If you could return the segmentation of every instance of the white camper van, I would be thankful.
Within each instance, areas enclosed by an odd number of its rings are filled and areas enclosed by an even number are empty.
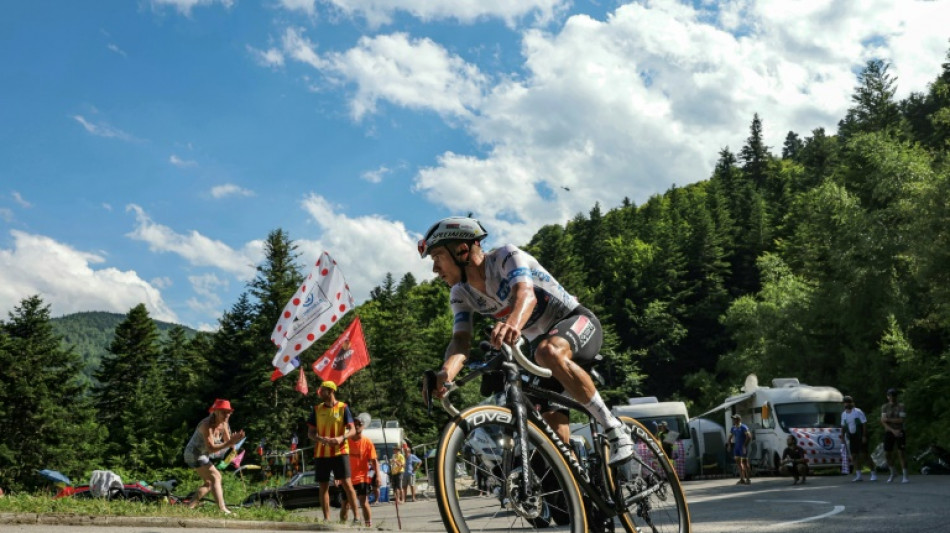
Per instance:
[[[741,394],[729,397],[724,403],[708,413],[723,409],[726,428],[732,428],[731,415],[736,414],[742,415],[742,422],[748,426],[753,436],[748,455],[750,465],[759,470],[777,470],[789,435],[795,435],[806,452],[806,460],[811,468],[841,466],[841,452],[840,417],[843,410],[843,395],[834,387],[802,385],[797,378],[773,378],[771,387],[759,386],[757,377],[751,373],[746,379]]]
[[[363,436],[367,437],[374,445],[377,451],[378,460],[382,461],[384,457],[388,459],[393,457],[393,451],[396,446],[400,446],[406,439],[406,435],[404,429],[400,427],[399,422],[395,420],[386,420],[384,428],[384,422],[378,419],[372,418],[368,426],[363,431]]]
[[[665,421],[670,431],[668,439],[674,442],[682,442],[685,457],[685,469],[686,479],[700,474],[700,455],[691,434],[688,424],[689,417],[685,403],[681,402],[659,402],[657,398],[651,397],[628,398],[628,405],[614,407],[611,412],[618,416],[627,416],[635,419],[655,434],[660,423]]]

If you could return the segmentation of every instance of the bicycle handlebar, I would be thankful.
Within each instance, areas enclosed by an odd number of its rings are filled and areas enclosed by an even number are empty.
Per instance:
[[[552,370],[537,365],[524,355],[523,347],[525,343],[524,338],[520,338],[514,348],[506,344],[502,345],[501,349],[515,360],[518,365],[532,374],[542,378],[548,378],[552,376]]]

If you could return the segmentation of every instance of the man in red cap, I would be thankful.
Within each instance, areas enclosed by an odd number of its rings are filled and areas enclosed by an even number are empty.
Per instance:
[[[317,443],[314,448],[314,465],[315,477],[320,486],[321,505],[325,521],[330,521],[329,485],[331,473],[336,481],[340,482],[352,509],[357,509],[357,499],[351,479],[348,439],[354,434],[354,419],[348,406],[335,398],[337,386],[333,381],[323,381],[316,393],[323,401],[315,406],[310,415],[308,422],[308,437]],[[355,516],[354,522],[360,522]]]
[[[229,401],[224,399],[216,399],[214,403],[209,409],[209,416],[201,421],[187,444],[183,454],[186,464],[190,467],[195,468],[204,483],[197,491],[196,497],[192,500],[190,507],[194,508],[210,490],[220,510],[226,514],[232,514],[227,508],[224,499],[220,473],[213,464],[212,459],[222,456],[231,447],[237,444],[244,436],[243,430],[231,434],[228,422],[233,410]]]

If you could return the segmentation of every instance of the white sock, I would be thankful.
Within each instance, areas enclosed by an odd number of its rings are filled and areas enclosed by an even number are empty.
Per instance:
[[[598,391],[585,406],[588,412],[601,424],[608,430],[613,428],[622,426],[622,424],[609,410],[600,396]]]

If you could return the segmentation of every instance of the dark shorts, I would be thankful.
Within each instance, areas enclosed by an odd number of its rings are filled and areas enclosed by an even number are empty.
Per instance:
[[[314,458],[314,464],[315,480],[318,482],[330,482],[331,471],[335,480],[343,480],[351,477],[349,455],[340,455],[335,457],[325,458]]]
[[[858,435],[854,435],[848,434],[847,437],[848,444],[848,448],[852,456],[860,455],[868,453],[868,446],[866,442],[862,442],[862,438]]]
[[[355,492],[359,496],[365,496],[373,492],[373,490],[370,484],[365,482],[363,483],[358,483],[354,485]]]
[[[902,452],[905,450],[906,444],[906,432],[902,431],[901,430],[900,437],[896,437],[893,433],[886,431],[884,435],[884,449],[887,453],[896,449]]]
[[[412,485],[414,480],[414,476],[412,475],[407,473],[403,473],[401,482],[402,484],[402,488],[407,488],[411,485]]]
[[[603,343],[603,330],[598,318],[588,309],[582,306],[577,306],[574,311],[553,326],[549,332],[534,339],[531,344],[532,353],[542,341],[551,337],[559,337],[567,341],[572,351],[572,361],[587,371],[593,364]],[[568,408],[560,404],[543,399],[536,400],[542,413],[557,411],[565,413],[569,412]],[[538,385],[546,389],[558,392],[564,391],[564,387],[553,377],[538,380]]]

